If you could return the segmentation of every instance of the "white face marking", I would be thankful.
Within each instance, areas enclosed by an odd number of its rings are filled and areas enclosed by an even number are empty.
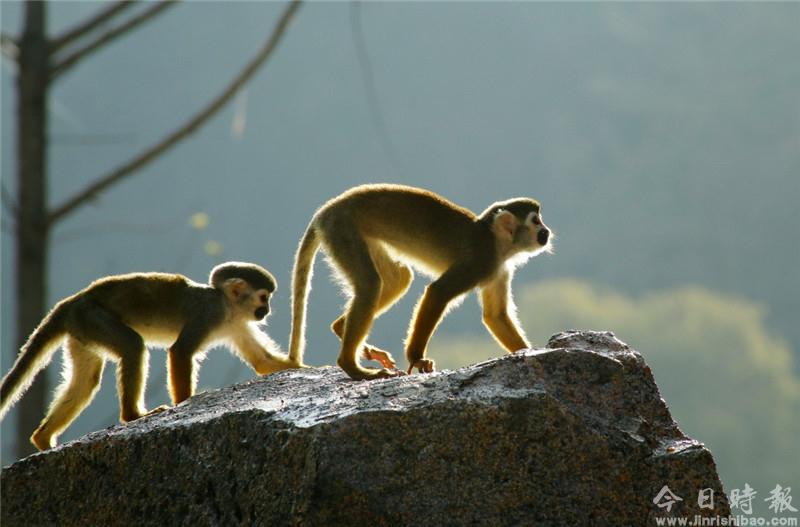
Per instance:
[[[525,225],[529,227],[533,228],[535,224],[534,225],[533,219],[536,215],[536,213],[532,212],[530,213],[529,213],[525,220]]]
[[[530,212],[525,219],[524,223],[530,233],[532,246],[540,250],[551,251],[552,232],[550,232],[550,236],[547,243],[543,246],[538,243],[538,234],[543,230],[549,230],[543,222],[541,216],[540,212]]]

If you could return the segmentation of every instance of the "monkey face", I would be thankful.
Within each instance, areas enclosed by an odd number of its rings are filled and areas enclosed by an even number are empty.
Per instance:
[[[538,250],[547,246],[551,238],[551,232],[547,226],[543,223],[540,212],[530,212],[525,219],[524,223],[517,228],[514,235],[514,239],[515,243],[534,251]]]
[[[269,301],[271,293],[268,289],[261,289],[255,290],[251,284],[244,280],[239,278],[232,278],[225,281],[222,286],[224,292],[230,305],[234,308],[240,317],[247,317],[251,316],[257,321],[262,320],[269,312]]]
[[[529,198],[516,198],[511,200],[496,203],[490,206],[480,217],[485,220],[490,219],[494,232],[503,245],[509,242],[507,255],[525,254],[529,257],[543,250],[548,251],[552,242],[553,237],[552,233],[542,220],[540,203]]]
[[[255,320],[259,321],[263,319],[268,315],[269,311],[269,300],[270,294],[265,290],[258,290],[254,295],[256,301],[256,305],[255,309],[253,313]]]

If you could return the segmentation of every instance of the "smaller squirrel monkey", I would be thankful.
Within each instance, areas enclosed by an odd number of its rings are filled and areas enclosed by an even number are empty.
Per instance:
[[[179,274],[139,273],[106,277],[92,283],[89,287],[59,302],[34,331],[22,348],[14,365],[0,385],[0,419],[29,387],[37,373],[48,365],[60,344],[65,343],[65,378],[46,416],[31,437],[31,441],[40,451],[55,446],[58,437],[90,402],[99,388],[106,359],[117,361],[117,386],[120,403],[120,421],[127,422],[167,409],[161,406],[149,412],[145,408],[144,399],[149,353],[144,343],[168,345],[168,387],[172,401],[176,405],[193,395],[196,387],[197,365],[210,345],[225,340],[259,375],[301,366],[289,360],[269,337],[259,330],[256,324],[268,315],[270,295],[277,289],[275,279],[267,270],[253,263],[227,262],[216,267],[210,272],[209,285],[198,284]]]

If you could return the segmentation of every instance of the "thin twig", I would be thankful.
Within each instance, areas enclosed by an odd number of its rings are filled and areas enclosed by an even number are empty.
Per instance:
[[[101,192],[152,161],[176,144],[194,132],[226,104],[270,56],[284,34],[292,17],[301,4],[301,0],[292,0],[287,6],[263,47],[257,54],[215,99],[181,126],[157,143],[117,168],[103,176],[85,189],[67,200],[50,213],[48,220],[51,224],[56,222],[88,201],[94,198]]]
[[[54,79],[101,47],[131,30],[161,13],[164,10],[174,5],[176,0],[164,0],[153,5],[148,9],[138,15],[131,18],[126,22],[101,34],[92,41],[60,60],[57,60],[51,70],[51,77]]]
[[[11,37],[5,34],[0,34],[0,52],[2,52],[2,55],[14,61],[18,61],[19,51],[19,47],[17,42]]]
[[[356,51],[356,55],[367,97],[368,109],[381,144],[388,159],[396,172],[400,172],[400,164],[386,126],[376,88],[372,66],[368,52],[361,19],[361,0],[352,0],[351,5],[350,18],[352,35]]]
[[[50,53],[54,53],[75,40],[83,37],[116,15],[133,6],[135,2],[131,0],[121,0],[109,5],[103,9],[99,10],[94,16],[90,17],[85,21],[66,31],[61,35],[52,40],[50,46]]]

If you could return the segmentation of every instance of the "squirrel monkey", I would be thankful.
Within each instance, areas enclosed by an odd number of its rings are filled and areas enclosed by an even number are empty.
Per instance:
[[[369,379],[395,376],[394,362],[389,354],[364,342],[374,319],[384,312],[407,291],[412,280],[412,266],[436,278],[427,288],[416,306],[405,347],[409,374],[415,368],[424,373],[434,371],[434,362],[426,357],[426,349],[432,334],[452,301],[475,287],[479,288],[484,324],[500,344],[510,352],[530,347],[516,320],[510,285],[515,267],[541,251],[550,249],[551,233],[542,220],[539,202],[528,198],[518,198],[495,203],[478,216],[429,191],[406,186],[382,184],[356,187],[327,202],[314,215],[299,245],[295,259],[292,288],[292,324],[289,360],[302,364],[305,342],[305,321],[308,286],[317,249],[322,245],[335,269],[350,288],[351,297],[345,313],[330,326],[342,343],[337,363],[352,379]],[[363,357],[380,361],[383,369],[364,369],[356,360],[359,349]]]
[[[144,398],[149,354],[144,342],[168,345],[168,386],[172,401],[176,405],[195,394],[197,364],[211,344],[224,340],[232,344],[239,356],[260,375],[298,366],[284,355],[274,352],[279,347],[257,328],[256,323],[268,316],[270,295],[276,290],[276,282],[269,272],[255,264],[231,262],[219,265],[210,272],[209,285],[196,283],[181,275],[160,273],[138,273],[107,277],[93,282],[89,287],[59,302],[34,331],[23,347],[14,365],[0,385],[0,419],[27,389],[38,372],[49,364],[56,349],[65,341],[65,378],[46,416],[31,437],[32,442],[40,451],[55,446],[57,438],[90,402],[99,388],[105,359],[117,361],[117,386],[120,403],[120,420],[125,423],[165,409],[164,405],[150,412],[145,409]]]

